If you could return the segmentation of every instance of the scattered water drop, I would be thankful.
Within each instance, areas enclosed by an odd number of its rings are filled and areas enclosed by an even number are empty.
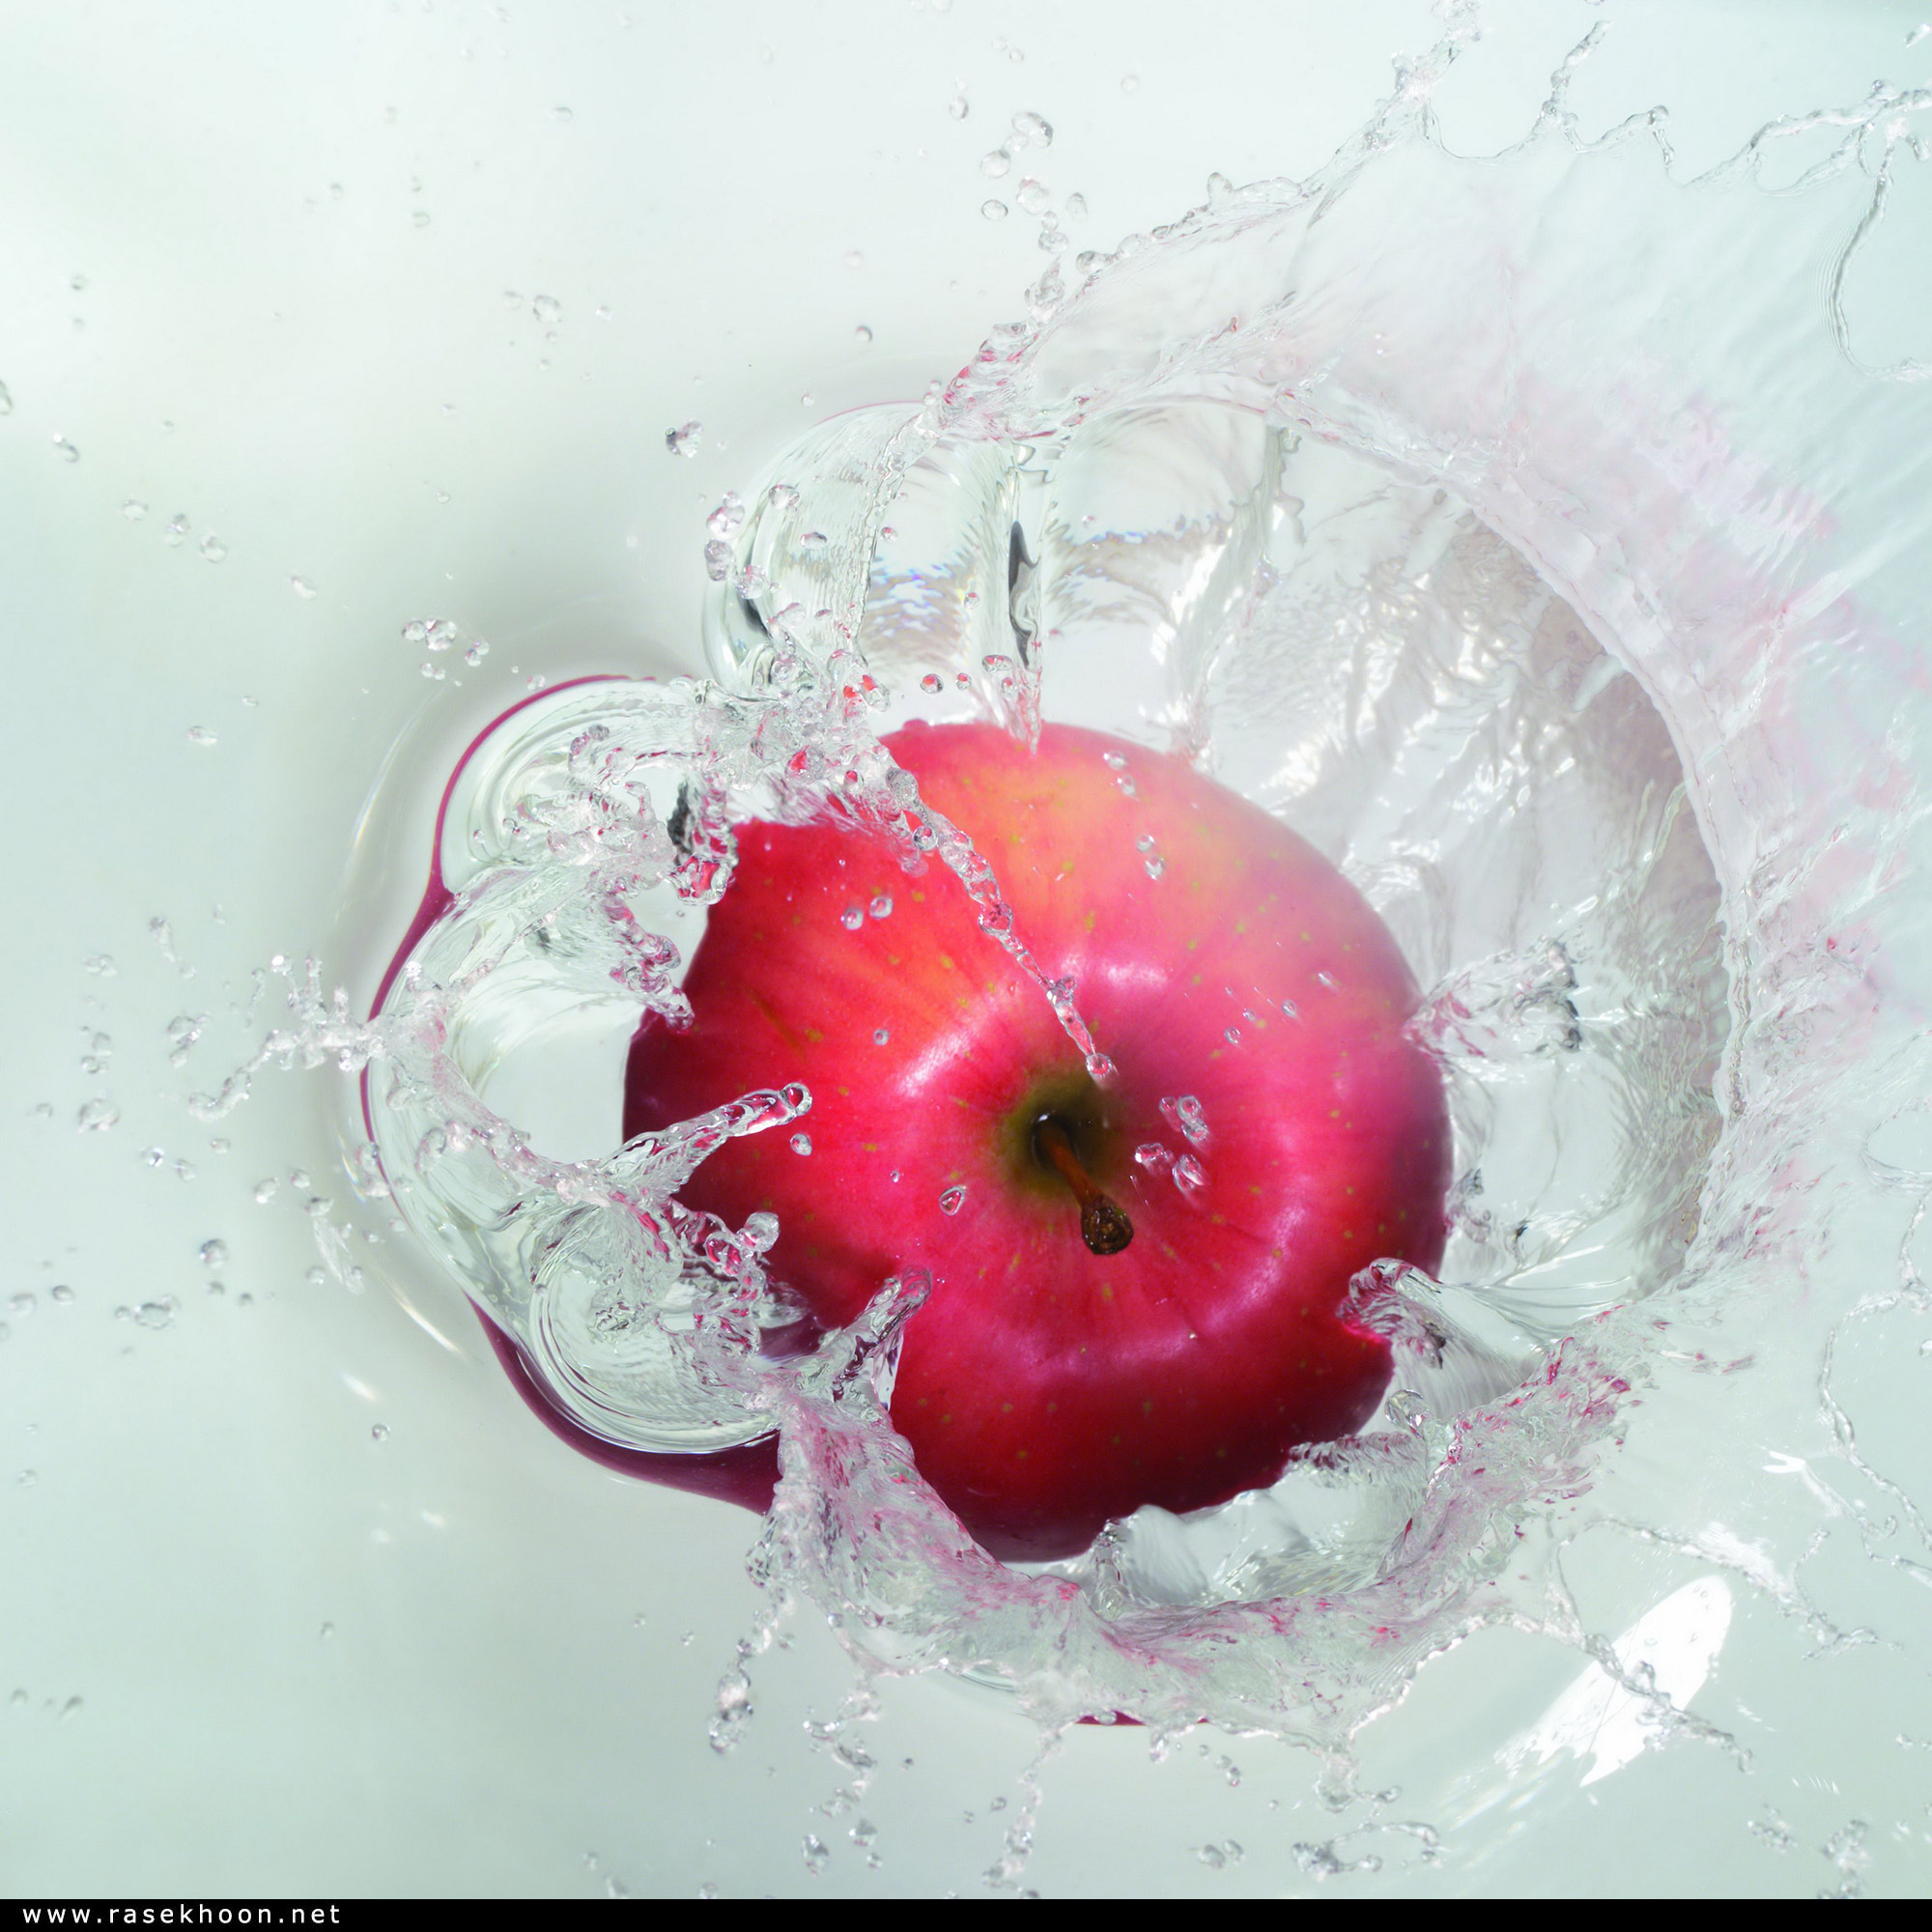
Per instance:
[[[948,114],[956,121],[962,121],[967,118],[970,112],[970,104],[963,94],[954,96],[948,103]]]
[[[1129,73],[1122,76],[1120,83],[1121,88],[1123,93],[1132,94],[1138,90],[1140,83],[1138,75],[1133,73]]]
[[[937,695],[943,690],[942,680],[937,674],[928,672],[923,676],[920,682],[920,689],[927,695]]]
[[[1244,1855],[1243,1847],[1236,1841],[1231,1839],[1223,1843],[1204,1845],[1196,1849],[1196,1857],[1210,1868],[1217,1871],[1239,1862]]]
[[[538,294],[532,297],[531,309],[534,318],[547,327],[555,325],[562,318],[563,306],[558,299],[549,295]],[[697,425],[686,425],[686,428],[695,431]]]
[[[148,514],[149,505],[140,499],[129,498],[122,505],[124,517],[130,521],[139,521]]]
[[[1231,1026],[1224,1030],[1223,1039],[1230,1045],[1238,1045],[1241,1037],[1238,1028]]]
[[[982,203],[980,211],[983,217],[991,221],[1004,220],[1009,213],[1008,205],[997,199],[989,199]]]
[[[217,744],[217,734],[213,729],[204,726],[194,726],[188,728],[186,735],[190,742],[200,747],[213,748]]]
[[[883,1046],[889,1042],[890,1037],[889,1030],[883,1026],[874,1030],[872,1037],[875,1044]]]
[[[151,1330],[159,1330],[169,1326],[179,1310],[179,1302],[175,1297],[169,1296],[137,1304],[130,1310],[116,1310],[117,1316],[125,1316],[134,1321],[138,1325]]]
[[[1041,148],[1050,146],[1053,139],[1053,128],[1040,115],[1031,111],[1023,110],[1014,114],[1011,121],[1012,132],[1022,140]]]
[[[802,1132],[791,1136],[789,1143],[792,1151],[799,1155],[810,1155],[812,1151],[812,1142],[808,1134]]]
[[[118,970],[112,956],[103,953],[87,956],[82,962],[83,970],[95,977],[114,977]]]
[[[112,1101],[101,1095],[84,1102],[76,1114],[77,1130],[83,1132],[101,1132],[112,1128],[121,1118],[120,1110]]]
[[[1208,1129],[1203,1105],[1196,1095],[1183,1094],[1179,1096],[1163,1097],[1159,1103],[1160,1113],[1170,1127],[1180,1133],[1191,1143],[1198,1146],[1206,1143],[1208,1137]]]
[[[1024,213],[1038,214],[1046,206],[1049,198],[1049,191],[1045,184],[1034,178],[1026,178],[1013,197],[1015,201]]]
[[[951,1215],[956,1215],[965,1202],[967,1190],[964,1186],[953,1186],[946,1190],[940,1195],[938,1204],[942,1212]]]
[[[1135,1149],[1133,1157],[1136,1163],[1155,1174],[1165,1173],[1172,1168],[1175,1158],[1174,1152],[1161,1142],[1143,1143]]]
[[[291,589],[297,597],[305,601],[314,599],[318,594],[316,588],[300,575],[293,575],[290,580]]]
[[[72,1302],[75,1297],[75,1291],[69,1284],[57,1284],[50,1291],[50,1299],[55,1303],[65,1305]]]
[[[767,498],[771,506],[782,512],[796,509],[801,499],[798,490],[788,483],[781,482],[773,484],[767,494]]]
[[[379,1422],[371,1426],[370,1435],[372,1441],[379,1443],[386,1439],[390,1433],[389,1425]]]
[[[320,1266],[313,1266],[305,1271],[304,1280],[307,1285],[318,1288],[325,1286],[327,1280],[327,1270]]]
[[[1144,859],[1144,869],[1151,880],[1158,880],[1163,877],[1166,868],[1164,859],[1157,854],[1152,854]]]
[[[809,1872],[815,1876],[822,1874],[828,1863],[830,1857],[829,1847],[815,1834],[807,1833],[803,1841],[803,1852],[804,1861]]]
[[[980,172],[986,177],[996,179],[1004,177],[1009,172],[1012,160],[1011,153],[1007,147],[1003,146],[982,156],[980,165]]]
[[[199,546],[199,553],[207,561],[217,562],[223,559],[227,554],[227,547],[222,539],[212,532],[204,536]]]
[[[79,452],[76,446],[63,436],[56,433],[52,440],[54,449],[63,461],[70,463],[78,462]]]
[[[701,424],[693,419],[666,433],[666,446],[671,454],[688,458],[695,456],[701,432]]]
[[[25,1318],[31,1316],[36,1310],[38,1305],[37,1298],[32,1293],[23,1291],[14,1294],[8,1304],[10,1313],[16,1318]]]
[[[866,915],[864,909],[855,901],[848,904],[839,915],[839,923],[847,931],[857,931],[863,926]]]
[[[889,917],[894,909],[894,901],[890,895],[880,894],[871,898],[868,908],[869,917],[875,920],[883,920]]]
[[[1206,1184],[1208,1177],[1203,1165],[1191,1154],[1183,1154],[1174,1163],[1173,1178],[1176,1185],[1184,1196],[1193,1199]]]
[[[266,1206],[272,1200],[278,1190],[278,1181],[272,1178],[268,1178],[256,1182],[253,1191],[253,1199],[256,1204]]]
[[[1085,219],[1088,210],[1084,195],[1076,191],[1068,195],[1064,204],[1065,217],[1070,221],[1079,221]]]
[[[165,526],[162,532],[162,541],[170,547],[177,547],[185,539],[190,527],[189,520],[185,512],[179,512]]]
[[[229,1250],[225,1241],[217,1237],[205,1240],[198,1249],[198,1257],[205,1267],[215,1267],[225,1264],[229,1258]]]
[[[466,648],[463,654],[465,664],[473,667],[480,665],[488,655],[491,646],[486,640],[478,639]]]
[[[854,332],[855,340],[860,347],[868,346],[873,340],[873,331],[869,326],[862,324],[856,327]]]

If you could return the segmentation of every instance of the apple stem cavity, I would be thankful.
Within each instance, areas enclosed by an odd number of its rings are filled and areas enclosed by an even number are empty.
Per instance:
[[[1097,1187],[1081,1164],[1065,1123],[1049,1113],[1037,1120],[1031,1132],[1035,1157],[1061,1176],[1079,1204],[1082,1237],[1090,1251],[1097,1256],[1117,1255],[1127,1247],[1134,1234],[1130,1220],[1115,1202]]]

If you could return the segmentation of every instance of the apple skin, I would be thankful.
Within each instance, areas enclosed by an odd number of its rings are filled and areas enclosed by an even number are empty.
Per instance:
[[[1293,1446],[1351,1434],[1377,1406],[1391,1371],[1386,1344],[1341,1314],[1350,1276],[1378,1257],[1439,1264],[1452,1142],[1439,1069],[1404,1033],[1417,991],[1395,942],[1355,890],[1297,835],[1176,759],[1069,725],[1045,726],[1035,753],[993,725],[912,724],[885,742],[930,806],[967,831],[995,870],[1021,937],[1050,978],[1072,978],[1079,1011],[1119,1070],[1099,1088],[1041,993],[979,923],[964,889],[937,861],[910,878],[885,840],[829,824],[740,826],[738,872],[711,919],[685,983],[696,1019],[681,1034],[647,1016],[628,1062],[624,1133],[657,1130],[756,1088],[802,1080],[814,1095],[805,1155],[781,1131],[729,1141],[695,1174],[682,1198],[736,1226],[760,1208],[781,1218],[770,1267],[829,1326],[850,1322],[890,1274],[927,1268],[934,1292],[906,1326],[890,1410],[922,1473],[984,1547],[998,1556],[1044,1561],[1081,1550],[1106,1522],[1147,1503],[1186,1512],[1275,1481]],[[1124,1251],[1090,1253],[1070,1187],[1037,1152],[1033,1125],[1044,1114],[1060,1122],[1086,1171],[1133,1223]],[[1190,1196],[1133,1153],[1150,1142],[1198,1157],[1208,1178]],[[1193,1149],[1161,1115],[1162,1098],[1199,1097],[1209,1137]],[[840,917],[880,895],[894,909],[848,931]],[[1165,870],[1156,880],[1135,841],[1152,834]]]

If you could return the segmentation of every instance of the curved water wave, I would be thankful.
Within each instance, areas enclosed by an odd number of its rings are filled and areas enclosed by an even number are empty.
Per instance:
[[[1524,145],[1492,160],[1452,157],[1433,135],[1426,70],[1317,181],[1252,186],[1033,294],[1032,312],[920,407],[841,417],[780,458],[711,550],[713,685],[580,687],[484,745],[465,838],[441,842],[450,905],[419,940],[367,1036],[373,1132],[400,1204],[578,1424],[612,1443],[685,1452],[779,1433],[781,1481],[753,1569],[775,1595],[814,1598],[868,1668],[951,1670],[1009,1684],[1046,1722],[1092,1715],[1273,1731],[1336,1749],[1434,1654],[1482,1623],[1514,1621],[1577,1640],[1558,1555],[1584,1512],[1764,1579],[1801,1615],[1804,1522],[1769,1551],[1709,1528],[1747,1511],[1769,1430],[1870,1474],[1831,1377],[1849,1325],[1925,1293],[1907,1245],[1932,1183],[1932,1159],[1872,1139],[1927,1090],[1909,867],[1927,690],[1913,631],[1926,603],[1928,401],[1917,366],[1863,368],[1844,295],[1918,98],[1892,94],[1833,118],[1833,155],[1775,197],[1754,179],[1794,129],[1771,129],[1725,170],[1681,185],[1649,128],[1583,145],[1556,99]],[[804,1356],[772,1349],[797,1316],[759,1271],[770,1228],[727,1229],[677,1206],[675,1188],[717,1137],[787,1123],[810,1096],[778,1089],[603,1160],[549,1160],[487,1106],[489,1081],[542,1012],[679,1010],[676,958],[648,908],[728,891],[734,815],[833,811],[959,875],[1004,944],[996,881],[879,749],[877,735],[906,716],[995,715],[1023,736],[1058,715],[1183,750],[1320,843],[1371,895],[1433,989],[1416,1026],[1451,1072],[1458,1138],[1457,1229],[1439,1284],[1389,1269],[1361,1286],[1397,1347],[1397,1387],[1362,1437],[1307,1451],[1273,1491],[1185,1520],[1144,1510],[1076,1562],[1029,1574],[984,1555],[923,1485],[885,1417],[895,1339],[927,1284],[887,1282],[865,1323]],[[1688,1472],[1663,1487],[1611,1451],[1634,1429]],[[1713,1375],[1738,1391],[1713,1439]],[[721,1742],[750,1708],[728,1684]]]

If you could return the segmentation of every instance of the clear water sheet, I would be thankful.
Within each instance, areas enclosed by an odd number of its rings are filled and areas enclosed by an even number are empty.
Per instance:
[[[714,1720],[736,1755],[784,1703],[784,1605],[829,1610],[866,1669],[994,1678],[1052,1730],[1080,1711],[1135,1710],[1159,1755],[1195,1754],[1194,1719],[1301,1741],[1295,1838],[1256,1820],[1305,1881],[1428,1887],[1505,1862],[1523,1823],[1561,1822],[1616,1777],[1668,1806],[1689,1758],[1761,1889],[1907,1888],[1923,1830],[1914,1611],[1932,1552],[1914,1490],[1910,1393],[1925,1315],[1916,1254],[1925,1189],[1912,881],[1916,620],[1924,590],[1919,370],[1869,347],[1850,299],[1922,103],[1895,93],[1765,137],[1711,178],[1673,182],[1652,128],[1582,142],[1559,94],[1527,142],[1485,164],[1444,155],[1427,109],[1445,46],[1350,150],[1308,184],[1217,185],[1207,210],[1114,257],[1057,263],[1018,325],[952,387],[786,457],[720,526],[712,661],[739,696],[579,694],[570,725],[474,809],[458,916],[417,952],[427,995],[373,1031],[297,969],[294,1021],[264,1058],[375,1059],[379,1122],[428,1110],[348,1174],[359,1210],[291,1173],[341,1287],[394,1286],[433,1334],[453,1318],[407,1264],[362,1254],[399,1181],[470,1220],[450,1253],[480,1297],[508,1293],[560,1374],[619,1328],[637,1348],[580,1392],[648,1429],[730,1428],[735,1406],[787,1424],[787,1484],[754,1564],[760,1589]],[[773,782],[775,749],[850,757],[924,679],[1024,730],[1037,706],[1181,747],[1321,841],[1382,907],[1433,988],[1422,1025],[1453,1070],[1459,1141],[1458,1236],[1437,1289],[1415,1283],[1414,1371],[1362,1455],[1206,1522],[1136,1520],[1067,1575],[1019,1576],[979,1558],[927,1504],[854,1528],[900,1465],[868,1382],[837,1354],[783,1381],[689,1343],[680,1323],[600,1321],[611,1279],[688,1285],[694,1252],[758,1320],[753,1251],[679,1225],[669,1196],[700,1136],[781,1124],[801,1103],[778,1092],[630,1167],[541,1154],[473,1098],[521,1041],[584,1002],[526,955],[534,921],[567,936],[551,953],[646,1003],[677,1000],[668,954],[610,913],[677,865],[649,780],[667,766],[735,786]],[[877,1685],[818,1723],[838,1785],[821,1831],[871,1858],[889,1784],[867,1742],[897,1689]],[[1084,1733],[1015,1790],[989,1878],[1030,1884],[1038,1805],[1079,1807],[1119,1775],[1121,1737]],[[491,1246],[508,1188],[591,1225],[570,1281],[538,1280]],[[1493,1671],[1550,1691],[1477,1746],[1431,1747],[1430,1728]],[[623,1186],[666,1214],[655,1255],[600,1252],[598,1210]],[[174,1326],[178,1296],[128,1300],[129,1332]],[[217,1141],[237,1094],[184,1081]],[[697,1409],[659,1389],[666,1360],[696,1365]],[[194,965],[157,921],[154,956],[185,982]],[[1195,1848],[1209,1873],[1249,1857],[1228,1834]],[[903,1295],[853,1346],[879,1363]],[[187,1010],[168,1036],[185,1062],[207,1017]],[[1202,1759],[1232,1791],[1239,1773],[1218,1743]],[[909,804],[875,762],[877,812]],[[987,538],[1019,525],[1026,569]]]

